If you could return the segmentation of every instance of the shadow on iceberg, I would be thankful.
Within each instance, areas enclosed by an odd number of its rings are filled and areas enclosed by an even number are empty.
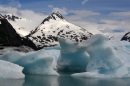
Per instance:
[[[61,48],[60,55],[58,59],[57,64],[58,71],[71,72],[81,72],[86,71],[86,68],[89,60],[89,56],[87,52],[86,52],[84,47],[79,47],[77,42],[76,42],[72,40],[61,38],[58,39],[58,40],[60,44]]]

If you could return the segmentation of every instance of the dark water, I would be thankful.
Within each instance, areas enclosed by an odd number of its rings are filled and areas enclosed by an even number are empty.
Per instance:
[[[130,86],[130,78],[122,79],[92,79],[78,78],[74,78],[68,75],[54,76],[49,76],[33,75],[27,75],[25,79],[19,80],[12,80],[0,79],[0,86]]]

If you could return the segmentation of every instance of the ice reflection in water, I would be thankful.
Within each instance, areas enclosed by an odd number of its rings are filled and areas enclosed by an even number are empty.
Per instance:
[[[0,79],[0,86],[23,86],[24,80],[24,79],[15,80],[13,79]]]
[[[92,79],[78,78],[74,78],[68,75],[56,76],[50,76],[34,75],[27,75],[25,79],[17,80],[1,79],[0,80],[0,86],[129,86],[130,84],[130,78],[120,79]]]

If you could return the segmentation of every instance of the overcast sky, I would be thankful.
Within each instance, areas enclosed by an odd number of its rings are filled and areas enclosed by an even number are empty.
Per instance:
[[[67,20],[84,28],[88,30],[89,31],[93,31],[94,33],[98,33],[98,31],[100,31],[107,34],[115,33],[117,34],[124,33],[128,31],[130,31],[130,0],[0,0],[0,13],[10,13],[23,17],[31,19],[34,18],[37,22],[39,19],[43,19],[48,15],[55,11],[59,11]]]

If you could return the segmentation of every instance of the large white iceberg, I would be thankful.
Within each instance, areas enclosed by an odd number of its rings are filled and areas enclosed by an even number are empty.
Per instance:
[[[83,46],[86,47],[86,51],[89,53],[90,57],[90,59],[88,63],[86,71],[88,72],[80,73],[72,74],[72,76],[87,77],[91,77],[91,78],[95,77],[102,78],[116,78],[129,77],[130,67],[130,53],[129,53],[130,51],[129,46],[130,48],[130,44],[125,42],[118,41],[114,41],[108,40],[108,38],[102,35],[98,34],[93,36],[89,39],[79,44],[79,46]]]
[[[67,39],[59,38],[59,42],[61,47],[60,56],[58,59],[57,64],[57,66],[58,70],[63,71],[74,71],[72,72],[76,71],[79,72],[84,71],[86,70],[86,66],[87,66],[89,60],[89,56],[87,52],[86,52],[84,47],[80,47],[76,46],[78,45],[78,43],[72,40]]]
[[[24,67],[23,73],[28,74],[35,74],[50,75],[58,75],[58,74],[52,67],[52,63],[55,64],[57,63],[55,62],[53,62],[53,57],[54,59],[58,58],[52,53],[55,51],[51,50],[45,50],[43,49],[35,52],[25,53],[15,52],[17,51],[9,53],[8,53],[1,56],[0,57],[1,60],[3,60],[7,61],[12,62],[21,66]]]
[[[23,73],[22,74],[23,67],[20,66],[6,61],[0,60],[0,78],[3,78],[8,79],[6,78],[11,79],[20,79],[25,77]]]

